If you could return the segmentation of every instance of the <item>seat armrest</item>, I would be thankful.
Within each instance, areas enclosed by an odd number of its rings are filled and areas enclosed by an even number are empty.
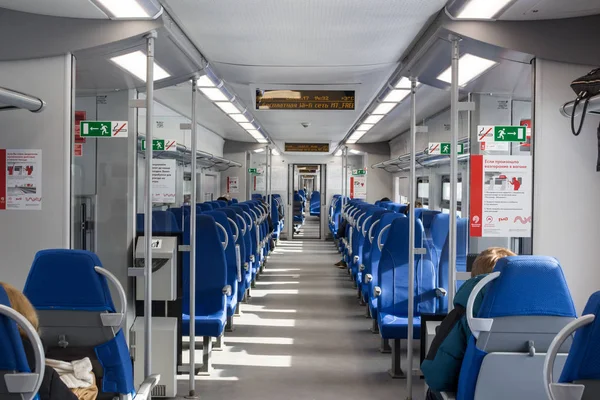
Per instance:
[[[374,297],[379,297],[382,293],[382,289],[378,286],[377,285],[374,289]]]
[[[358,263],[359,261],[359,256],[357,255],[355,255],[353,259],[354,263]]]
[[[232,287],[230,285],[226,285],[222,290],[223,294],[230,296],[232,293]]]
[[[149,398],[153,388],[159,383],[160,379],[160,374],[155,374],[151,375],[143,381],[133,400],[146,400]]]
[[[447,291],[443,288],[436,288],[435,290],[436,294],[436,297],[440,298],[448,296],[447,295]]]
[[[360,264],[359,269],[360,271],[364,271],[365,269],[365,268],[364,264]]]
[[[244,270],[247,271],[249,270],[249,263],[245,262],[247,263],[244,263]]]
[[[441,392],[442,398],[445,400],[456,400],[456,393],[446,392]]]
[[[373,276],[370,274],[366,274],[365,278],[365,282],[368,283],[372,282],[373,280]]]

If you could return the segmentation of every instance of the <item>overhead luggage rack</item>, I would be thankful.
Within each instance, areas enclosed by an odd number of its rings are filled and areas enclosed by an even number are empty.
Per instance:
[[[372,165],[372,168],[382,169],[390,173],[396,173],[410,170],[411,153],[408,153],[387,161]],[[444,164],[450,161],[450,155],[430,155],[426,149],[415,154],[415,160],[418,168],[421,167],[428,167],[440,164]],[[463,138],[458,141],[459,144],[462,144],[466,154],[459,155],[458,160],[461,162],[467,159],[470,154],[466,152],[469,150],[469,142],[468,138]]]
[[[590,98],[587,109],[587,113],[590,114],[600,115],[600,95],[597,95]],[[560,112],[564,117],[571,118],[574,109],[575,101],[574,100],[566,103],[560,108]],[[582,110],[584,106],[583,100],[579,105],[575,113],[575,117],[576,116],[580,115]]]
[[[198,150],[196,154],[196,161],[208,168],[214,168],[220,171],[224,171],[234,167],[240,168],[243,166],[240,163],[222,158],[222,157],[215,156],[209,153]],[[192,150],[185,146],[177,143],[175,151],[154,151],[154,158],[161,159],[173,159],[190,164],[192,157]],[[138,136],[138,154],[145,154],[145,152],[142,148],[142,141],[145,140],[145,136]]]
[[[0,111],[9,110],[15,110],[22,109],[37,113],[42,111],[45,107],[46,103],[42,100],[36,97],[6,88],[0,87]]]

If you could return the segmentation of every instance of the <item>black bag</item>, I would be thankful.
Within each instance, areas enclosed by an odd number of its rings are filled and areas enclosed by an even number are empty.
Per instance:
[[[571,83],[571,87],[577,95],[577,97],[574,103],[573,110],[571,116],[571,126],[572,132],[575,136],[579,135],[582,129],[590,99],[594,96],[600,93],[600,68],[596,68],[586,75],[575,80]],[[583,101],[583,111],[579,127],[575,130],[575,115],[577,107]]]

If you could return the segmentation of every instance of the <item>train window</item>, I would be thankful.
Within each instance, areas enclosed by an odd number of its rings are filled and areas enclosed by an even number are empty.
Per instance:
[[[451,187],[450,182],[450,175],[446,175],[442,177],[442,194],[441,203],[442,211],[448,210],[449,214],[450,204],[450,191]],[[462,178],[459,174],[457,185],[457,209],[460,213],[462,204]]]
[[[423,208],[428,208],[429,204],[429,178],[427,177],[419,177],[421,178],[417,178],[417,199],[423,204]]]

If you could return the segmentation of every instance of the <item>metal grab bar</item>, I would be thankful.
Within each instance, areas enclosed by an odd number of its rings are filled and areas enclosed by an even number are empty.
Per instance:
[[[38,98],[16,91],[0,87],[0,104],[5,104],[8,106],[0,106],[0,110],[5,109],[24,109],[36,113],[43,111],[45,107],[46,103],[42,100]]]

